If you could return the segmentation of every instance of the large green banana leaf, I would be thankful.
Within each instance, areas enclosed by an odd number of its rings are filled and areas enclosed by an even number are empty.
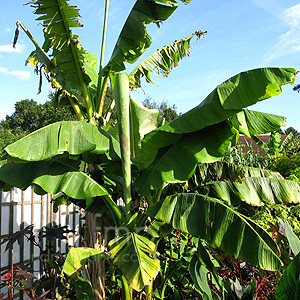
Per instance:
[[[54,156],[62,154],[66,152],[70,155],[76,155],[86,153],[91,153],[102,154],[108,152],[110,143],[109,138],[102,134],[100,132],[96,126],[84,121],[61,121],[44,127],[30,134],[5,148],[5,151],[12,157],[25,161],[38,161],[48,159]]]
[[[145,80],[149,83],[155,84],[151,79],[150,74],[154,73],[155,75],[167,77],[171,72],[172,69],[178,66],[179,61],[185,57],[190,54],[190,44],[193,37],[197,36],[198,40],[200,37],[207,32],[196,31],[194,34],[186,38],[179,40],[177,40],[171,44],[159,49],[151,55],[140,64],[131,72],[129,76],[130,84],[130,89],[141,88],[141,78],[145,76]]]
[[[245,171],[243,167],[234,164],[221,161],[217,161],[213,163],[202,163],[198,165],[195,172],[193,177],[194,185],[200,186],[207,183],[207,182],[224,180],[241,182],[245,176]]]
[[[278,130],[285,122],[285,117],[266,113],[249,110],[243,110],[237,114],[231,119],[233,125],[240,133],[250,137],[254,135],[264,134],[272,132]]]
[[[204,294],[203,299],[217,300],[221,300],[220,299],[217,294],[214,293],[210,287],[208,283],[208,281],[209,275],[208,277],[209,272],[206,267],[202,264],[201,263],[199,259],[196,255],[194,255],[189,266],[189,272],[192,279],[197,289],[203,292]]]
[[[135,187],[138,192],[145,196],[149,195],[151,188],[158,189],[166,182],[174,183],[188,180],[193,174],[198,163],[203,162],[213,162],[221,158],[225,153],[234,134],[231,129],[231,126],[226,122],[222,122],[222,123],[208,127],[202,130],[184,135],[170,147],[162,150],[152,164],[147,168],[141,171],[140,175],[135,182]]]
[[[298,253],[288,267],[281,278],[280,279],[276,289],[276,299],[281,300],[296,300],[300,298],[300,284],[299,286],[300,278],[300,253]]]
[[[171,224],[175,228],[206,240],[212,247],[218,248],[232,256],[260,267],[264,269],[272,270],[276,270],[281,266],[281,262],[276,244],[268,234],[260,227],[252,221],[218,200],[210,197],[198,194],[176,194],[168,197],[151,208],[147,213],[151,216]]]
[[[243,201],[249,204],[259,206],[265,203],[271,204],[292,203],[300,203],[300,186],[299,182],[291,181],[279,178],[248,177],[247,176],[242,183],[225,181],[218,181],[208,184],[209,189],[209,196],[221,199],[232,205],[240,204]]]
[[[66,259],[63,266],[62,272],[63,272],[69,276],[77,275],[77,271],[84,268],[84,267],[88,262],[90,260],[95,261],[99,261],[105,259],[105,260],[109,259],[108,255],[97,249],[91,248],[81,247],[79,248],[71,247],[69,251],[68,252]]]
[[[146,237],[133,233],[128,233],[111,241],[109,245],[110,250],[109,254],[115,265],[120,269],[127,279],[129,286],[138,291],[141,291],[145,285],[149,285],[155,278],[159,271],[160,265],[156,255],[155,248],[156,248],[155,244]]]
[[[300,253],[300,240],[298,236],[294,233],[292,228],[290,226],[287,220],[285,219],[284,225],[285,224],[284,230],[285,229],[286,236],[288,240],[290,247],[292,251],[295,256],[299,253]]]
[[[80,162],[78,161],[67,159],[54,159],[40,162],[16,163],[5,163],[0,169],[0,180],[10,185],[24,190],[33,184],[40,186],[46,193],[56,194],[59,192],[63,192],[69,197],[77,199],[88,199],[94,197],[109,194],[106,190],[89,176],[83,172],[81,170]]]
[[[285,84],[294,82],[296,73],[296,69],[274,68],[262,68],[243,72],[229,79],[220,85],[202,102],[198,106],[169,123],[153,131],[146,135],[142,142],[144,167],[148,167],[157,155],[158,149],[171,145],[175,142],[184,134],[200,130],[208,126],[219,123],[233,116],[244,108],[263,100],[278,95],[281,91],[281,86]]]
[[[266,169],[257,168],[253,167],[244,167],[244,166],[242,167],[245,173],[245,177],[260,177],[271,178],[284,179],[284,177],[278,172],[273,171]]]
[[[222,181],[233,182],[237,182],[242,183],[246,177],[260,177],[271,178],[284,179],[280,173],[272,171],[265,169],[250,167],[240,166],[235,164],[222,161],[218,161],[214,163],[202,163],[198,165],[195,172],[191,183],[201,188],[204,184],[208,184],[213,182]]]
[[[211,255],[202,244],[202,240],[199,240],[198,245],[198,251],[194,255],[190,263],[189,267],[189,271],[193,281],[198,289],[202,290],[210,299],[215,300],[221,300],[210,288],[207,281],[209,271],[211,275],[212,282],[216,285],[218,289],[222,289],[222,285],[221,278],[218,274],[215,268],[214,264],[211,259]]]
[[[138,160],[142,161],[142,149],[141,142],[145,135],[158,127],[158,123],[159,111],[156,109],[151,109],[147,108],[131,96],[130,101],[130,133],[131,151],[131,155]]]
[[[124,62],[134,63],[144,52],[151,44],[151,38],[148,34],[146,28],[146,24],[154,23],[158,25],[163,21],[164,21],[174,12],[178,5],[175,0],[137,0],[134,5],[126,21],[118,39],[110,60],[105,68],[109,67],[115,71],[120,71],[125,70]]]

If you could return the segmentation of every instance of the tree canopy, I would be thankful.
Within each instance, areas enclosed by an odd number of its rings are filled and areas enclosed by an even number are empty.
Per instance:
[[[74,120],[76,118],[71,110],[67,107],[62,107],[59,109],[54,108],[52,104],[52,99],[54,95],[50,93],[48,101],[42,104],[38,104],[36,101],[27,99],[19,101],[15,103],[15,112],[11,115],[6,115],[5,119],[0,122],[0,154],[3,155],[3,149],[8,145],[16,141],[30,133],[47,125],[60,121]]]
[[[175,119],[181,115],[182,113],[177,111],[177,108],[175,104],[171,105],[169,105],[167,101],[164,100],[160,102],[160,103],[154,100],[149,96],[148,95],[142,103],[145,107],[152,109],[158,109],[159,113],[159,119],[163,120],[163,119],[167,122],[169,122]]]

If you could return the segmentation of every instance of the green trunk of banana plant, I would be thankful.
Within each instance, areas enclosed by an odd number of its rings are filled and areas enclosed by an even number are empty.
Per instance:
[[[123,179],[124,191],[124,195],[123,199],[125,204],[125,211],[127,223],[130,219],[131,215],[130,211],[132,202],[131,193],[131,162],[130,155],[131,157],[130,142],[130,119],[129,115],[130,113],[129,82],[128,75],[124,73],[117,73],[114,79],[114,85],[113,92],[116,103],[116,105],[118,120],[119,136],[121,152],[122,163]]]
[[[93,248],[98,250],[104,252],[105,245],[104,230],[104,222],[103,218],[100,218],[95,214],[89,212],[85,212],[86,226],[86,236],[84,241],[87,247]],[[91,274],[85,278],[90,280],[93,288],[94,300],[105,300],[105,263],[104,259],[99,261],[89,263],[88,272]]]

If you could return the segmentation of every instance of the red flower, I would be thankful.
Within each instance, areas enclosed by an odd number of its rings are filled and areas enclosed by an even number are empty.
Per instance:
[[[11,272],[8,272],[4,277],[3,276],[4,280],[10,280],[11,276]]]

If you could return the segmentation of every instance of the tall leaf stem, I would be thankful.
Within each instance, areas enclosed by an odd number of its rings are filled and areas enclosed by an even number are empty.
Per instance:
[[[67,95],[68,99],[72,106],[79,120],[83,120],[84,118],[84,116],[78,104],[74,101],[72,97],[68,95],[68,97]]]
[[[100,102],[98,114],[102,116],[104,104],[105,98],[106,93],[108,85],[109,76],[111,68],[110,66],[109,68],[103,82],[101,87],[100,98]]]
[[[34,38],[29,31],[22,22],[18,20],[16,23],[19,29],[19,25],[20,26],[28,37],[39,51],[40,51],[47,57],[48,57],[47,55],[42,48],[37,42]],[[16,42],[15,40],[14,45]]]
[[[122,165],[123,179],[124,191],[124,195],[125,211],[126,221],[129,222],[131,218],[131,212],[130,212],[132,204],[131,191],[131,162],[130,139],[130,128],[129,105],[130,101],[129,94],[129,79],[127,73],[118,73],[115,75],[114,82],[113,93],[116,103],[117,114],[119,131],[119,138],[121,151]]]
[[[107,24],[108,16],[109,0],[106,0],[105,6],[104,21],[103,26],[102,43],[101,47],[100,60],[98,78],[97,92],[96,107],[100,115],[102,114],[103,106],[102,102],[103,94],[105,95],[106,88],[104,88],[105,84],[105,78],[103,83],[102,75],[103,63],[104,59],[105,45],[106,40]],[[106,73],[107,80],[108,82],[109,74],[109,70],[107,74]],[[101,109],[101,105],[102,103],[102,107]],[[106,85],[107,87],[107,82]]]

